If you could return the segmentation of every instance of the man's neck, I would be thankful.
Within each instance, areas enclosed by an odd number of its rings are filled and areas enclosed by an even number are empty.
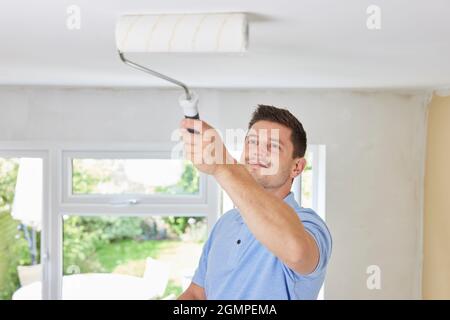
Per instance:
[[[283,200],[290,192],[292,184],[290,183],[289,183],[277,188],[265,188],[266,191],[272,194],[278,198]]]

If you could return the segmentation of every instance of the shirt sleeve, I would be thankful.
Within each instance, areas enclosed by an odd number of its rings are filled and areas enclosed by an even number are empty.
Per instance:
[[[303,223],[306,231],[312,236],[316,243],[319,251],[319,260],[315,270],[305,276],[313,277],[317,275],[321,274],[325,271],[329,261],[331,254],[332,245],[332,241],[330,233],[324,222],[319,220],[317,221],[306,221]]]
[[[310,234],[315,241],[317,245],[319,253],[319,259],[318,263],[316,267],[311,273],[307,274],[301,274],[291,269],[285,265],[285,267],[288,272],[294,279],[303,278],[313,278],[323,274],[326,270],[327,265],[329,260],[331,256],[332,244],[332,240],[331,235],[325,223],[317,216],[309,216],[307,217],[303,217],[302,222],[306,231]]]

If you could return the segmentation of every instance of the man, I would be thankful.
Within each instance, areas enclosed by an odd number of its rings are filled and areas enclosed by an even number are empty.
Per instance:
[[[287,110],[260,104],[253,114],[245,140],[245,148],[239,164],[231,158],[217,132],[205,122],[199,120],[185,119],[181,124],[186,157],[191,160],[199,171],[212,175],[231,198],[236,208],[225,213],[215,225],[203,249],[199,264],[191,283],[180,299],[316,299],[324,280],[326,268],[331,252],[331,236],[325,224],[314,211],[300,207],[290,191],[293,180],[305,169],[306,134],[301,123]],[[191,134],[188,128],[198,131]]]

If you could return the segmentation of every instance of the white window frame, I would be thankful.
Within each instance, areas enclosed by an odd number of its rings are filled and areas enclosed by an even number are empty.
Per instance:
[[[51,292],[49,279],[53,271],[50,264],[49,254],[53,236],[50,231],[54,219],[51,219],[51,199],[50,195],[51,179],[47,179],[50,175],[49,154],[48,150],[39,148],[35,148],[22,143],[6,143],[0,142],[0,158],[37,158],[42,159],[43,167],[43,192],[42,211],[43,213],[42,220],[40,250],[40,262],[43,267],[41,276],[42,282],[42,292],[41,292],[43,299],[51,299]]]
[[[164,216],[203,216],[208,218],[208,234],[220,215],[219,198],[219,188],[213,177],[201,174],[200,183],[202,190],[200,196],[185,202],[175,199],[181,196],[173,196],[174,202],[158,203],[147,201],[135,203],[129,202],[119,206],[112,204],[101,199],[95,203],[87,203],[75,198],[64,197],[64,193],[68,190],[68,176],[67,156],[82,154],[86,156],[97,155],[130,155],[126,158],[133,158],[138,154],[142,157],[167,156],[170,146],[163,144],[136,143],[132,144],[90,143],[56,143],[24,142],[0,142],[0,158],[13,158],[34,157],[43,159],[43,211],[41,237],[41,262],[43,266],[42,283],[42,299],[47,300],[62,300],[63,254],[63,215],[81,215],[98,216],[109,215],[132,216],[149,216],[153,215]],[[120,197],[121,202],[124,197]]]
[[[125,159],[170,159],[170,152],[157,150],[151,152],[129,151],[110,151],[106,152],[92,151],[63,151],[62,196],[62,205],[81,204],[123,206],[141,205],[142,206],[148,205],[150,208],[154,208],[156,204],[160,205],[159,212],[166,211],[165,206],[169,206],[182,204],[192,208],[192,212],[206,212],[208,200],[207,175],[201,174],[199,179],[200,187],[199,193],[195,195],[164,195],[128,194],[72,194],[72,159],[116,159],[120,160]]]
[[[308,145],[307,150],[311,153],[312,157],[311,165],[312,167],[312,204],[311,208],[325,221],[326,215],[325,207],[326,201],[326,145],[311,144],[313,145]],[[301,205],[302,199],[301,200],[302,194],[301,175],[294,179],[293,185],[291,189],[297,202]]]
[[[310,146],[313,156],[312,162],[313,174],[313,192],[312,207],[325,222],[326,220],[326,146],[324,145],[315,144]]]
[[[307,146],[312,154],[312,188],[313,192],[312,201],[312,209],[326,222],[326,146],[322,145],[314,144],[316,145]],[[319,292],[318,296],[318,300],[325,300],[325,292],[326,280],[325,280]]]

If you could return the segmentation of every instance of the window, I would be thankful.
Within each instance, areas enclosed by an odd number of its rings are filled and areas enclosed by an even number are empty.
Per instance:
[[[131,194],[154,195],[198,195],[199,191],[199,174],[190,161],[171,159],[72,159],[72,194],[87,194],[108,195]]]
[[[193,208],[190,212],[205,213],[208,202],[208,193],[206,188],[207,177],[200,174],[190,162],[182,159],[171,159],[169,152],[100,152],[63,152],[63,204],[98,204],[118,206],[146,205],[150,206],[161,205],[165,207],[178,204],[189,205]]]
[[[207,225],[205,217],[187,217],[135,216],[131,217],[117,216],[82,216],[72,215],[64,216],[63,223],[64,271],[62,291],[63,299],[144,299],[176,298],[186,289],[190,282],[198,263],[203,245],[207,235]]]
[[[301,175],[296,179],[300,180],[300,200],[299,202],[302,207],[309,208],[313,208],[312,194],[313,196],[313,160],[312,162],[313,155],[313,151],[306,151],[305,158],[307,162],[306,166],[304,170]],[[298,191],[293,190],[294,194]]]
[[[189,282],[197,266],[203,244],[218,215],[218,188],[212,178],[198,173],[190,163],[181,159],[171,159],[167,146],[135,144],[132,151],[128,145],[107,146],[103,145],[70,144],[70,148],[59,144],[42,144],[0,143],[0,298],[29,299],[62,299],[67,288],[66,278],[81,276],[86,280],[97,279],[103,294],[94,297],[103,299],[116,298],[109,293],[111,275],[122,289],[134,282],[145,283],[146,298],[175,297]],[[33,275],[33,282],[20,284],[19,277],[22,269],[25,275]],[[23,165],[28,158],[41,160],[38,168]],[[158,286],[156,280],[161,280],[163,272],[168,272],[167,281]],[[31,220],[40,217],[41,230]],[[19,255],[12,251],[13,246],[25,254]],[[156,296],[151,292],[157,286],[160,290]],[[131,298],[143,297],[136,292]],[[95,226],[102,226],[95,232],[91,232]],[[26,228],[17,228],[26,221]],[[36,151],[36,146],[44,151]]]
[[[21,299],[23,293],[27,287],[36,287],[40,290],[40,283],[42,279],[41,250],[40,251],[43,199],[43,161],[39,158],[0,158],[0,299]]]
[[[217,188],[211,178],[199,173],[191,163],[182,159],[170,159],[170,153],[158,151],[62,151],[62,202],[59,208],[61,220],[59,228],[63,240],[61,244],[63,264],[60,268],[59,287],[60,296],[64,299],[145,299],[176,298],[188,285],[198,264],[204,241],[217,218]]]

